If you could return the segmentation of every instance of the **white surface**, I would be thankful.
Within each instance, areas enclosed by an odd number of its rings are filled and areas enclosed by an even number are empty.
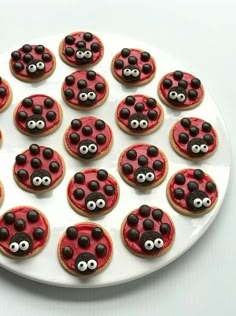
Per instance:
[[[42,37],[51,34],[71,32],[79,28],[94,31],[111,31],[118,34],[122,32],[137,39],[141,40],[145,37],[147,41],[169,52],[187,67],[193,69],[200,77],[223,113],[231,139],[234,156],[236,148],[233,137],[235,108],[235,65],[236,47],[233,41],[236,24],[235,17],[236,4],[232,1],[182,1],[154,2],[149,12],[142,1],[129,2],[124,13],[124,1],[119,1],[123,6],[116,5],[111,1],[99,1],[85,13],[81,8],[82,1],[47,1],[47,14],[45,10],[40,24],[39,11],[35,2],[22,0],[13,4],[2,0],[0,15],[1,25],[0,34],[1,42],[0,53],[11,48],[13,42],[23,43],[26,39]],[[234,315],[236,311],[235,298],[236,257],[235,242],[236,235],[235,224],[235,201],[233,189],[235,182],[233,170],[229,189],[220,213],[206,234],[194,247],[178,260],[162,270],[147,277],[131,283],[106,289],[88,290],[69,290],[45,286],[16,276],[1,269],[1,311],[10,315],[18,314],[31,315],[47,314],[64,315],[69,312],[103,315],[141,315],[157,313],[161,315],[220,315],[225,314]],[[68,2],[72,3],[70,13],[66,7]],[[67,22],[62,22],[65,13]]]
[[[37,39],[32,41],[26,40],[27,43],[42,44],[49,48],[56,53],[57,65],[55,72],[52,77],[38,84],[27,84],[14,78],[10,72],[8,62],[12,50],[1,55],[2,67],[2,72],[11,85],[14,93],[14,100],[10,108],[1,114],[1,127],[3,134],[3,143],[1,147],[0,158],[2,162],[1,175],[5,191],[5,197],[1,213],[19,205],[27,205],[38,208],[47,216],[51,231],[48,243],[44,249],[36,256],[28,260],[13,260],[0,254],[0,265],[23,276],[49,284],[71,287],[97,287],[118,284],[139,278],[161,268],[179,257],[199,239],[209,226],[217,214],[225,194],[228,183],[230,170],[230,150],[226,131],[217,107],[205,89],[205,95],[202,104],[195,109],[188,111],[174,111],[163,105],[164,121],[158,131],[146,136],[130,136],[123,132],[117,125],[115,121],[116,108],[120,101],[130,94],[141,93],[156,98],[157,84],[165,74],[178,69],[187,69],[158,48],[152,47],[144,41],[136,41],[123,35],[119,36],[105,33],[97,33],[106,48],[102,61],[93,69],[104,76],[109,84],[110,91],[107,101],[101,106],[91,111],[79,111],[69,108],[63,101],[61,94],[61,86],[65,76],[71,74],[74,70],[59,59],[58,52],[58,44],[64,36],[63,34]],[[112,260],[107,268],[103,272],[85,279],[77,278],[64,270],[58,262],[57,253],[58,242],[67,227],[77,223],[89,220],[73,211],[67,201],[66,194],[68,184],[72,176],[83,168],[104,168],[118,180],[120,188],[120,196],[117,206],[108,214],[91,220],[103,226],[107,229],[111,236],[114,247]],[[120,237],[120,230],[122,222],[129,212],[145,203],[162,209],[170,215],[176,228],[176,237],[173,245],[167,253],[159,258],[145,259],[133,255],[124,246]],[[11,174],[15,156],[28,148],[33,143],[51,147],[59,152],[64,159],[66,168],[64,179],[56,188],[46,193],[38,194],[30,194],[17,187]],[[173,210],[166,199],[166,185],[172,175],[180,170],[187,168],[200,168],[211,176],[217,184],[219,195],[217,204],[209,214],[196,218],[186,217]],[[138,143],[152,144],[165,151],[168,161],[168,175],[161,185],[151,190],[138,190],[126,184],[120,177],[118,171],[118,158],[122,151],[131,145]],[[78,161],[69,155],[63,145],[63,135],[73,118],[91,115],[105,120],[112,129],[114,139],[111,151],[102,159],[86,162]],[[44,94],[54,97],[63,106],[63,119],[60,128],[52,134],[42,138],[29,137],[21,134],[18,130],[9,124],[12,119],[15,108],[22,99],[35,93]],[[214,155],[198,163],[186,160],[178,156],[173,150],[169,142],[169,131],[179,118],[194,116],[210,122],[217,131],[220,145]],[[152,81],[144,87],[125,87],[113,78],[110,69],[110,64],[113,57],[122,47],[141,47],[148,51],[157,61],[158,73]],[[21,47],[20,43],[15,47]],[[220,159],[224,154],[224,160]],[[187,70],[192,73],[191,69]]]

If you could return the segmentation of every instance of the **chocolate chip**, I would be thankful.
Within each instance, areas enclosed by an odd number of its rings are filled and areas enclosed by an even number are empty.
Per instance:
[[[107,248],[106,245],[100,243],[96,246],[95,251],[97,256],[99,257],[103,257],[105,256],[107,252]]]
[[[105,191],[106,195],[110,196],[114,195],[115,191],[115,190],[114,186],[110,185],[106,185],[104,188],[104,193]]]
[[[99,170],[98,170],[97,174],[97,178],[102,181],[102,180],[106,180],[108,176],[108,172],[106,170],[102,169],[101,169]]]
[[[51,159],[53,156],[53,150],[50,148],[45,148],[43,151],[43,155],[45,159]]]
[[[66,231],[66,236],[67,234],[68,239],[73,240],[77,238],[78,232],[77,228],[73,226],[69,226],[71,227],[68,227]]]
[[[165,89],[169,89],[172,85],[172,80],[170,79],[164,79],[163,82],[163,86]]]
[[[54,100],[48,97],[48,99],[47,97],[44,101],[44,104],[46,108],[52,108],[54,104]]]
[[[159,160],[155,160],[153,163],[153,169],[158,171],[162,170],[163,166],[163,162]]]
[[[162,223],[160,227],[160,232],[165,235],[169,234],[171,230],[171,226],[167,223]]]
[[[36,144],[31,144],[29,148],[29,150],[32,155],[35,155],[39,154],[40,150],[40,147]]]
[[[149,146],[147,150],[147,155],[150,157],[154,157],[158,155],[158,148],[154,146]]]
[[[146,156],[142,155],[141,156],[140,155],[138,159],[138,163],[140,166],[144,166],[148,164],[148,160]]]
[[[133,228],[132,228],[128,230],[127,235],[127,236],[130,241],[134,241],[138,239],[139,237],[139,231],[137,229]]]
[[[83,235],[79,237],[78,242],[79,246],[82,248],[87,248],[90,244],[90,239],[87,237],[89,236]]]
[[[131,164],[126,163],[122,165],[122,170],[125,175],[128,175],[132,173],[133,172],[133,168]]]
[[[183,72],[182,72],[178,70],[174,72],[173,75],[174,79],[177,80],[181,80],[183,76]]]
[[[186,180],[184,175],[180,173],[179,173],[175,175],[175,183],[179,185],[183,185],[184,184]]]
[[[18,231],[23,231],[25,229],[26,225],[25,220],[21,218],[17,219],[16,219],[14,224],[14,228]]]
[[[181,121],[181,125],[186,128],[189,128],[191,125],[191,121],[187,118],[182,118]]]
[[[181,200],[184,196],[184,190],[180,188],[176,188],[175,190],[174,188],[174,197],[179,200]]]
[[[34,223],[38,221],[39,219],[39,215],[38,211],[34,210],[31,210],[27,212],[27,218],[29,222]]]
[[[76,130],[80,129],[81,125],[82,127],[82,122],[78,119],[74,119],[71,121],[71,125],[72,129]]]
[[[156,220],[158,221],[162,219],[163,215],[163,211],[160,209],[154,209],[152,212],[152,217]]]
[[[85,194],[84,190],[82,189],[77,189],[73,191],[73,195],[76,200],[82,200],[84,198]]]
[[[121,52],[122,57],[126,58],[127,57],[130,55],[130,50],[127,48],[123,48]]]
[[[93,238],[97,240],[102,238],[104,234],[102,229],[100,227],[96,227],[92,229],[92,234]]]
[[[74,84],[75,83],[75,79],[74,76],[70,75],[65,78],[65,83],[70,86]],[[82,81],[86,83],[86,81],[84,80],[79,80],[78,82]],[[87,87],[87,84],[86,85]]]
[[[98,182],[99,181],[93,180],[88,183],[88,188],[92,191],[97,191],[98,190],[100,186]]]
[[[18,155],[17,155],[15,159],[18,166],[19,165],[24,165],[26,163],[26,159],[27,160],[25,155],[24,154],[20,154]]]
[[[131,226],[137,225],[138,221],[139,221],[138,216],[134,214],[129,214],[131,215],[128,215],[127,219],[127,223]]]
[[[143,222],[143,226],[145,230],[152,230],[154,226],[154,222],[150,219],[145,219]]]
[[[74,176],[74,181],[79,184],[80,184],[84,183],[85,179],[85,177],[83,173],[79,172],[77,172]]]
[[[120,110],[120,114],[121,118],[125,119],[129,118],[130,114],[130,112],[128,108],[123,108]]]
[[[45,233],[44,229],[40,228],[35,228],[33,232],[33,236],[35,240],[39,240],[43,239],[44,235],[45,237]]]
[[[142,205],[141,207],[140,205],[139,211],[140,215],[144,217],[150,216],[149,215],[151,211],[150,207],[147,205]]]
[[[3,217],[5,223],[9,225],[10,224],[14,223],[15,219],[15,214],[12,212],[8,212],[4,214]]]
[[[202,180],[204,176],[204,172],[200,169],[195,169],[193,173],[193,174],[196,180],[197,179],[198,180]]]
[[[73,251],[72,247],[68,246],[64,246],[66,247],[63,247],[62,251],[62,255],[64,259],[71,259],[73,256],[74,251]]]
[[[76,144],[80,141],[80,137],[78,133],[72,133],[69,135],[70,143],[72,144]]]
[[[128,105],[134,105],[135,103],[135,98],[132,96],[127,96],[125,100],[125,103]]]

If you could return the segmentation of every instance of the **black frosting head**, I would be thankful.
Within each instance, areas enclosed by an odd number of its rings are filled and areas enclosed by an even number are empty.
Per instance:
[[[200,157],[207,153],[208,151],[208,146],[205,140],[200,138],[194,138],[188,143],[187,148],[188,153],[193,156]]]
[[[38,134],[43,132],[46,128],[46,122],[44,118],[40,115],[38,114],[34,114],[26,119],[25,126],[28,132],[35,134]]]
[[[191,192],[190,192],[186,199],[187,207],[192,211],[200,211],[205,209],[211,206],[211,201],[207,194],[203,191],[199,190],[195,190]]]
[[[75,268],[77,272],[81,274],[88,275],[93,273],[96,271],[98,263],[96,257],[92,254],[88,252],[83,252],[79,254],[75,260]]]
[[[26,69],[29,76],[35,78],[42,76],[45,72],[45,65],[43,61],[39,60],[33,59],[27,65]]]
[[[80,105],[90,106],[95,104],[97,100],[97,94],[94,90],[89,88],[84,88],[86,89],[81,89],[78,94],[78,100]]]
[[[11,251],[12,255],[21,257],[27,255],[32,250],[33,244],[32,238],[26,233],[22,232],[14,234],[10,240],[9,245],[9,250]]]
[[[98,213],[102,211],[103,211],[106,206],[107,200],[106,202],[106,197],[100,192],[93,192],[89,194],[88,194],[85,200],[85,206],[87,210],[88,211],[92,213]]]
[[[162,248],[164,244],[161,234],[158,233],[158,232],[150,230],[148,230],[141,234],[139,241],[139,244],[143,251],[147,252],[151,252],[158,251]]]
[[[30,181],[31,179],[31,184],[35,189],[42,190],[50,186],[52,180],[51,176],[49,172],[43,169],[39,169],[35,171],[31,174]]]
[[[179,87],[175,87],[171,88],[169,92],[168,93],[168,100],[172,103],[176,104],[177,105],[184,104],[185,100],[186,100],[187,96],[186,90],[184,88],[177,86]]]
[[[146,186],[149,185],[154,182],[155,178],[155,175],[152,169],[148,167],[144,166],[146,167],[141,167],[136,170],[134,174],[134,178],[136,183],[140,185]]]
[[[128,65],[124,67],[122,71],[122,77],[124,81],[129,82],[137,82],[140,78],[141,72],[139,68],[137,66],[133,65]]]
[[[83,65],[87,64],[91,62],[93,58],[93,52],[89,49],[85,47],[80,47],[75,53],[75,58],[77,62],[79,65]]]
[[[86,139],[80,142],[77,150],[79,157],[86,159],[90,159],[95,157],[97,153],[98,149],[98,148],[97,144],[93,141],[89,139]]]
[[[148,128],[149,123],[148,120],[147,116],[141,113],[135,113],[130,116],[128,121],[128,125],[130,129],[137,132],[141,132]]]

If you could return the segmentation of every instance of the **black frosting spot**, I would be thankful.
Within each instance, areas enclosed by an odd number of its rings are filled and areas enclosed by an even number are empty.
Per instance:
[[[171,226],[167,223],[162,223],[160,227],[160,232],[165,235],[169,234],[171,230]]]
[[[46,159],[51,159],[53,156],[53,150],[50,148],[44,148],[43,153],[43,157]]]
[[[85,177],[83,173],[79,172],[77,172],[74,176],[74,181],[79,184],[80,184],[84,183],[85,179]]]
[[[141,156],[140,155],[138,159],[138,163],[140,166],[144,166],[148,164],[148,160],[146,156],[142,155]]]
[[[207,122],[204,122],[202,125],[202,130],[206,133],[207,133],[211,132],[212,128],[211,124]]]
[[[153,169],[158,171],[162,170],[163,166],[163,162],[159,160],[155,160],[153,163]]]
[[[196,90],[192,89],[191,88],[188,92],[188,95],[189,99],[194,100],[197,98],[198,94],[198,92]]]
[[[72,226],[71,226],[69,227],[68,227],[66,231],[66,235],[68,239],[72,240],[76,239],[78,235],[78,231],[76,227]]]
[[[45,233],[44,229],[40,228],[35,228],[33,232],[33,236],[35,240],[40,240],[44,238],[45,234]]]
[[[163,215],[163,211],[160,209],[155,209],[152,211],[152,215],[153,219],[158,220],[156,221],[160,221],[162,219]]]
[[[127,57],[130,55],[130,50],[127,48],[123,48],[121,52],[122,57],[126,58]]]
[[[122,170],[125,175],[128,175],[132,173],[133,172],[133,168],[131,164],[126,163],[122,165]]]
[[[197,182],[195,181],[190,181],[189,183],[188,181],[187,187],[188,185],[188,190],[191,192],[195,190],[198,190],[199,186]]]
[[[31,162],[31,166],[36,169],[40,168],[42,164],[41,160],[38,158],[32,158],[30,164]]]
[[[74,252],[72,248],[73,247],[68,246],[64,246],[66,247],[63,247],[62,251],[62,255],[64,259],[71,259],[73,256]]]
[[[181,80],[183,77],[183,72],[178,70],[174,72],[173,75],[174,79],[177,80]]]
[[[145,64],[142,66],[142,70],[144,74],[148,74],[151,73],[152,69],[152,68],[151,64]]]
[[[27,171],[28,170],[23,169],[19,169],[17,173],[17,178],[21,181],[22,181],[26,180],[29,176],[29,175]]]
[[[138,221],[139,221],[138,216],[134,214],[129,214],[131,215],[128,215],[127,219],[127,223],[131,226],[133,226],[137,225]]]
[[[4,241],[9,235],[9,231],[8,230],[6,227],[1,227],[0,230],[0,241]]]
[[[24,165],[25,164],[27,159],[25,155],[24,154],[20,154],[16,156],[15,161],[16,159],[16,164],[19,165]]]
[[[120,110],[120,114],[121,118],[126,119],[130,116],[130,112],[128,108],[123,108]]]
[[[183,185],[185,183],[186,179],[184,175],[180,173],[179,173],[175,175],[175,183],[179,185]]]
[[[9,225],[9,224],[13,224],[15,221],[15,214],[12,212],[8,212],[4,214],[3,218],[5,223]]]
[[[134,241],[138,239],[139,237],[139,231],[137,229],[133,228],[132,228],[128,230],[127,235],[127,236],[130,241]]]
[[[91,127],[89,126],[83,126],[82,131],[83,135],[87,136],[91,135],[93,131]]]
[[[96,246],[95,251],[97,256],[102,258],[103,257],[105,256],[107,252],[107,248],[106,245],[105,245],[101,243],[100,243]]]
[[[211,193],[215,192],[216,188],[216,184],[214,182],[210,181],[209,180],[206,184],[206,188],[207,192]]]
[[[49,166],[50,171],[53,173],[55,173],[59,171],[60,167],[59,163],[56,161],[52,161]]]
[[[25,229],[26,225],[25,220],[21,218],[19,218],[15,220],[14,224],[14,228],[18,231],[23,231]]]
[[[195,169],[193,173],[195,179],[198,180],[202,180],[204,176],[204,172],[200,169]]]
[[[147,205],[142,205],[141,207],[140,205],[139,212],[142,217],[146,217],[150,215],[151,210],[149,206]]]
[[[173,194],[174,192],[174,196],[177,200],[181,200],[184,196],[185,195],[184,190],[180,188],[175,188]]]
[[[165,89],[169,89],[172,85],[173,83],[171,79],[164,79],[163,82],[163,86]]]
[[[68,89],[68,88],[64,90],[64,94],[66,98],[67,100],[68,98],[68,100],[73,98],[74,97],[74,93],[72,89]]]
[[[47,108],[52,108],[54,105],[54,100],[48,97],[44,100],[44,106]]]
[[[69,135],[70,143],[73,144],[78,144],[80,140],[80,135],[77,133],[72,133]]]
[[[108,172],[106,170],[102,169],[101,169],[97,171],[97,176],[98,180],[102,180],[100,181],[105,180],[106,180],[108,176]]]
[[[132,96],[127,96],[125,100],[125,103],[128,105],[134,105],[135,103],[135,98]]]
[[[39,219],[39,215],[38,211],[34,210],[31,210],[27,212],[27,218],[29,222],[34,223],[38,221]]]
[[[135,160],[137,157],[137,152],[135,150],[131,149],[127,151],[126,156],[129,160]]]
[[[85,235],[81,235],[78,239],[78,245],[82,248],[86,248],[90,245],[90,241],[89,237]]]
[[[100,186],[98,181],[94,180],[92,180],[88,183],[88,187],[91,191],[95,191],[99,190]]]
[[[71,122],[71,126],[73,130],[77,130],[80,129],[81,125],[82,127],[82,122],[78,119],[73,119]]]
[[[90,80],[94,80],[96,77],[96,72],[91,70],[89,70],[86,75],[87,79]]]
[[[146,62],[148,62],[151,56],[150,55],[148,52],[143,51],[141,54],[141,61]]]
[[[102,238],[104,234],[102,229],[99,227],[94,227],[92,230],[92,237],[96,240],[100,239]]]
[[[124,64],[122,60],[121,59],[117,59],[116,61],[115,59],[114,65],[115,69],[122,69],[124,66]]]
[[[147,155],[150,157],[156,157],[158,154],[158,148],[155,146],[149,146],[147,150]]]
[[[191,86],[196,89],[198,89],[200,87],[201,83],[201,81],[197,78],[193,78],[191,81]]]
[[[154,222],[150,219],[145,219],[143,222],[143,228],[146,230],[152,230],[154,227]]]
[[[110,185],[106,185],[104,188],[104,190],[105,194],[109,196],[114,195],[115,191],[115,190],[114,186]]]
[[[199,133],[199,128],[195,126],[191,126],[189,129],[189,134],[194,137],[198,135]]]
[[[82,189],[77,189],[73,191],[73,195],[76,200],[82,200],[84,198],[85,194],[84,190]]]
[[[181,125],[186,128],[189,128],[191,126],[191,122],[190,119],[186,118],[182,118],[181,121]]]
[[[74,76],[70,75],[65,78],[65,83],[70,86],[74,84],[75,83],[75,79]],[[84,80],[79,80],[78,83],[81,81],[85,82],[86,84],[86,81]]]

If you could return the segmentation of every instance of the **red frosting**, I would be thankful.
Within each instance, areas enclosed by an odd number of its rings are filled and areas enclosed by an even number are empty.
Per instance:
[[[71,47],[74,49],[75,53],[78,49],[77,43],[82,40],[85,44],[85,46],[84,47],[91,50],[91,45],[94,43],[98,43],[100,46],[100,48],[98,52],[93,52],[93,57],[92,61],[87,64],[83,65],[86,66],[88,66],[96,63],[102,58],[103,54],[103,49],[104,51],[103,45],[101,41],[96,35],[92,34],[93,38],[91,41],[85,41],[83,37],[86,32],[75,32],[70,34],[67,36],[72,36],[75,40],[73,44],[67,44],[64,39],[62,46],[62,51],[64,58],[68,60],[68,61],[76,66],[82,66],[77,63],[74,53],[72,56],[68,56],[65,54],[65,50],[67,47]]]
[[[96,156],[96,158],[100,155],[104,153],[104,151],[108,150],[108,149],[112,142],[112,132],[109,126],[105,123],[105,128],[101,130],[98,130],[95,125],[95,122],[100,119],[90,116],[88,117],[82,117],[78,119],[80,120],[82,124],[80,128],[76,130],[72,128],[72,126],[68,127],[64,135],[64,140],[68,148],[74,155],[78,156],[78,146],[80,142],[84,140],[89,140],[87,139],[94,141],[97,145],[98,149]],[[70,138],[69,137],[71,133],[76,133],[80,136],[80,140],[78,144],[74,144],[70,142]],[[106,140],[105,144],[101,145],[97,144],[96,139],[97,134],[103,134],[106,136]],[[82,128],[85,126],[90,126],[93,130],[92,134],[87,136],[82,133]]]
[[[134,114],[139,113],[145,115],[148,120],[148,127],[144,129],[141,133],[144,132],[154,129],[157,125],[161,123],[161,121],[160,120],[163,114],[163,110],[161,106],[157,103],[155,107],[150,108],[146,103],[149,97],[141,94],[137,94],[132,96],[135,98],[135,104],[134,104],[134,105],[127,105],[125,101],[126,101],[126,99],[122,100],[119,104],[116,111],[116,115],[119,122],[127,128],[131,130],[132,132],[136,132],[135,131],[134,129],[130,129],[128,124],[129,120],[129,118],[125,119],[121,117],[120,111],[124,108],[126,108],[130,111],[130,115],[129,117]],[[157,113],[157,118],[154,120],[150,120],[147,115],[150,110],[155,110]],[[140,103],[138,102],[143,103],[144,107],[144,111],[140,112],[135,111],[135,105],[136,103]],[[141,131],[137,131],[137,135],[139,133]]]
[[[48,238],[49,232],[49,227],[48,222],[46,218],[41,212],[36,209],[32,207],[26,206],[21,206],[8,210],[8,212],[13,212],[15,215],[15,219],[24,219],[26,226],[24,230],[19,232],[23,232],[29,234],[33,241],[33,246],[29,254],[25,255],[27,256],[38,250],[44,246]],[[8,229],[9,233],[8,237],[3,241],[0,241],[0,247],[7,253],[11,255],[15,255],[9,249],[9,243],[14,234],[18,233],[19,231],[15,230],[14,223],[10,224],[6,224],[3,218],[3,216],[1,216],[0,221],[0,228],[6,227]],[[31,210],[35,210],[38,212],[39,218],[36,222],[30,222],[27,218],[27,213]],[[33,232],[35,228],[42,228],[44,231],[44,235],[42,239],[38,240],[36,240],[33,236]]]
[[[3,96],[0,95],[0,111],[3,110],[3,109],[8,101],[10,96],[11,90],[10,92],[10,87],[8,83],[0,77],[0,88],[5,88],[6,90],[6,94]]]
[[[135,225],[129,225],[126,219],[125,223],[122,228],[122,235],[123,239],[128,247],[129,248],[136,253],[140,255],[151,256],[155,254],[159,255],[162,252],[167,248],[169,247],[173,240],[175,235],[175,228],[170,217],[165,213],[163,211],[163,215],[161,219],[159,220],[154,219],[152,215],[152,211],[158,208],[154,207],[150,207],[151,211],[149,216],[143,217],[139,212],[139,208],[133,211],[128,215],[132,214],[137,215],[139,220],[137,224]],[[150,251],[150,252],[146,251],[146,252],[140,247],[139,240],[140,238],[134,241],[130,240],[127,236],[128,231],[133,228],[138,230],[140,234],[140,237],[142,233],[146,231],[143,226],[143,222],[145,219],[149,219],[153,221],[154,225],[152,231],[156,231],[157,232],[161,235],[164,242],[164,244],[162,248],[161,249],[154,252]],[[169,234],[162,234],[160,231],[160,227],[162,223],[166,223],[170,225],[170,230]]]
[[[59,250],[60,258],[68,269],[76,273],[75,264],[75,260],[78,255],[83,252],[88,252],[92,254],[96,257],[97,261],[97,270],[101,269],[107,264],[111,257],[112,253],[112,242],[108,234],[103,229],[103,237],[97,240],[93,238],[91,232],[93,228],[97,227],[102,228],[102,227],[90,222],[88,223],[80,223],[72,226],[78,228],[78,235],[76,239],[73,240],[69,239],[65,233],[59,243]],[[104,244],[107,249],[107,254],[103,257],[97,257],[95,249],[98,244]],[[90,240],[90,245],[86,248],[81,248],[78,243],[78,238],[83,235],[86,235]],[[71,246],[74,252],[72,258],[68,259],[64,259],[62,253],[62,249],[66,246]]]
[[[183,80],[187,81],[188,85],[186,89],[185,90],[187,94],[187,96],[185,102],[182,104],[177,104],[170,102],[172,101],[168,99],[168,94],[170,89],[178,85],[179,80],[176,80],[173,75],[174,73],[175,72],[171,72],[164,76],[161,80],[160,86],[159,87],[162,94],[166,101],[170,103],[178,108],[181,108],[190,107],[197,103],[199,103],[201,99],[202,99],[204,94],[204,90],[202,84],[201,84],[199,88],[192,88],[190,84],[192,79],[197,78],[192,75],[188,73],[184,72],[183,71],[183,76],[181,80]],[[196,90],[198,94],[196,98],[196,99],[193,100],[189,99],[188,95],[188,91],[191,89],[195,89]],[[169,88],[168,89],[163,87],[163,81],[166,79],[170,79],[172,82],[172,86]]]
[[[187,118],[191,121],[191,126],[194,126],[199,128],[199,133],[195,136],[191,136],[189,133],[189,128],[183,127],[181,124],[181,120],[176,123],[173,128],[171,136],[174,141],[175,145],[177,146],[180,151],[189,156],[190,156],[187,150],[188,143],[195,138],[199,138],[203,139],[203,137],[207,134],[212,136],[214,140],[213,144],[209,145],[208,146],[208,152],[204,155],[208,155],[215,150],[217,143],[216,141],[217,137],[215,130],[212,128],[210,132],[204,132],[202,128],[202,124],[207,121],[205,121],[201,119],[193,117],[191,117]],[[185,144],[179,142],[179,134],[182,133],[187,133],[189,137],[189,141]]]
[[[173,177],[169,184],[168,191],[170,194],[171,199],[175,202],[174,203],[184,209],[188,209],[187,203],[186,202],[186,198],[189,192],[188,187],[187,185],[189,181],[193,181],[197,182],[199,186],[199,190],[206,192],[211,201],[211,204],[214,204],[218,196],[218,192],[217,188],[214,192],[211,193],[206,190],[206,183],[210,181],[214,183],[213,179],[208,175],[209,174],[204,173],[204,177],[200,180],[198,180],[194,177],[194,173],[193,175],[195,169],[183,169],[175,174],[180,173],[184,175],[186,180],[184,184],[183,185],[177,184],[175,182],[175,177]],[[179,200],[174,197],[174,191],[176,188],[180,188],[184,190],[185,194],[185,198]]]
[[[48,147],[43,146],[39,146],[40,150],[39,154],[33,155],[35,154],[31,154],[29,149],[25,150],[22,154],[23,154],[27,157],[26,162],[24,165],[19,165],[15,162],[13,169],[14,174],[16,178],[22,185],[31,190],[36,190],[37,192],[37,188],[32,186],[30,179],[30,175],[35,171],[38,169],[32,167],[31,164],[31,159],[34,158],[38,158],[40,159],[42,163],[40,168],[49,172],[51,176],[51,184],[47,187],[45,187],[45,189],[49,189],[55,185],[56,185],[56,183],[60,181],[60,180],[64,174],[64,164],[61,156],[54,149],[52,158],[46,160],[43,156],[43,150]],[[20,169],[24,169],[28,172],[29,176],[27,179],[22,182],[17,177],[17,173]],[[51,172],[49,168],[50,163],[54,161],[58,162],[60,166],[58,172]]]
[[[69,200],[78,208],[87,213],[90,214],[90,213],[85,206],[85,202],[87,195],[93,192],[88,188],[88,184],[90,181],[94,181],[94,180],[98,182],[100,186],[99,190],[98,190],[94,192],[99,192],[103,194],[106,198],[106,206],[101,212],[97,213],[98,215],[112,208],[116,203],[119,196],[119,193],[118,184],[114,178],[108,175],[107,179],[103,180],[99,180],[97,177],[97,172],[99,169],[92,168],[94,169],[89,169],[82,171],[85,177],[85,182],[81,184],[76,183],[73,177],[70,181],[67,188],[67,192]],[[73,192],[77,189],[81,189],[83,190],[85,194],[83,199],[79,200],[78,200],[74,197]],[[114,189],[114,194],[112,195],[107,195],[104,191],[104,189],[106,185],[112,185]]]
[[[26,128],[25,123],[26,122],[21,122],[18,118],[17,114],[21,111],[22,111],[26,112],[28,117],[34,114],[32,109],[34,105],[41,105],[43,109],[42,110],[42,114],[40,114],[44,119],[46,123],[46,127],[43,131],[42,134],[46,133],[60,124],[61,120],[61,109],[59,104],[57,101],[46,95],[40,94],[37,94],[26,97],[32,99],[33,103],[31,107],[25,107],[23,104],[23,99],[21,102],[18,106],[15,111],[14,118],[15,122],[20,130],[24,131],[22,132],[30,133],[30,131]],[[50,112],[48,111],[52,111],[56,113],[56,119],[53,121],[49,121],[46,117],[47,112]],[[45,107],[44,102],[45,98],[49,98],[53,100],[54,102],[53,106],[50,108]],[[36,135],[32,133],[33,137],[34,136]]]
[[[27,54],[31,54],[33,58],[34,59],[39,60],[44,62],[45,66],[44,72],[43,75],[47,74],[47,73],[52,71],[55,66],[55,62],[53,53],[47,48],[45,46],[43,53],[41,53],[40,54],[35,51],[35,47],[38,45],[31,45],[32,49],[29,53],[27,53],[23,52],[22,48],[19,48],[17,51],[21,53],[21,58],[16,61],[14,61],[11,57],[10,62],[11,66],[14,73],[15,73],[19,76],[32,79],[29,75],[26,69],[26,67],[28,63],[23,60],[24,55]],[[24,67],[20,72],[15,72],[13,66],[15,62],[19,62],[23,63]],[[47,62],[43,61],[42,58],[42,54],[44,53],[46,53],[50,55],[51,55],[52,58],[51,61]]]
[[[108,92],[108,86],[106,81],[100,74],[96,73],[96,75],[95,79],[91,79],[93,80],[87,78],[87,70],[79,70],[70,74],[69,76],[74,76],[75,80],[74,84],[70,85],[66,84],[64,80],[62,87],[63,92],[67,89],[72,89],[74,93],[74,97],[70,99],[66,99],[66,101],[72,105],[76,106],[80,106],[86,108],[91,108],[95,106],[99,103],[103,101],[103,100],[106,96]],[[84,80],[88,83],[86,89],[91,89],[95,92],[97,96],[96,103],[91,106],[85,105],[84,105],[78,101],[78,94],[81,90],[78,88],[77,83],[80,80]],[[105,85],[105,89],[101,92],[96,91],[95,86],[98,83],[102,83]]]

